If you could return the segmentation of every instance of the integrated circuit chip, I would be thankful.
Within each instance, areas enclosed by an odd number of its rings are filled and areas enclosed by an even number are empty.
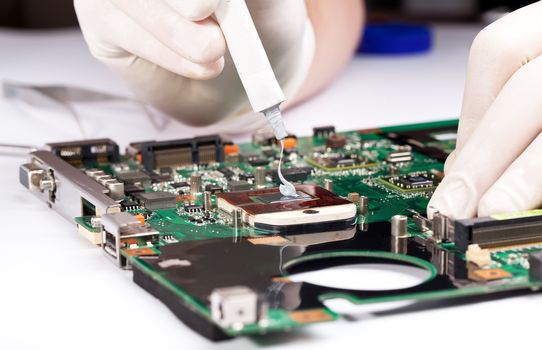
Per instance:
[[[383,177],[379,179],[379,182],[386,186],[398,191],[403,192],[409,192],[426,191],[435,189],[439,184],[441,179],[435,175],[431,173],[427,172],[418,172],[405,175]]]
[[[238,181],[230,181],[228,182],[228,186],[229,190],[233,192],[250,190],[252,186],[251,184],[246,181],[242,180]]]
[[[140,201],[141,205],[145,207],[148,210],[156,210],[161,209],[176,208],[176,197],[174,194],[167,192],[147,192],[145,193],[141,193],[137,195]]]
[[[312,171],[312,167],[295,167],[293,168],[282,169],[282,174],[285,179],[291,182],[302,182],[306,180]],[[272,178],[275,183],[280,183],[280,180],[278,176],[278,170],[275,169],[271,171]]]
[[[149,186],[151,182],[151,177],[147,174],[141,171],[130,171],[126,172],[120,173],[116,175],[117,179],[127,185],[139,185],[145,187],[145,186]]]
[[[327,171],[336,171],[353,169],[360,168],[370,167],[377,164],[365,157],[355,154],[343,154],[333,153],[331,154],[319,154],[308,159],[307,160],[308,163],[315,166],[320,169]]]
[[[283,197],[277,188],[231,193],[223,193],[217,194],[217,207],[227,213],[233,213],[241,209],[243,221],[253,227],[274,232],[287,233],[295,232],[297,234],[325,228],[329,230],[350,228],[356,221],[357,209],[355,204],[332,193],[319,186],[311,185],[298,185],[296,189],[299,197]]]

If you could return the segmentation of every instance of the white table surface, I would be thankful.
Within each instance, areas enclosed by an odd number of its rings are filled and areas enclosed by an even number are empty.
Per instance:
[[[415,348],[470,348],[475,344],[494,345],[498,348],[519,347],[535,339],[540,328],[539,319],[528,315],[542,309],[542,295],[535,294],[471,304],[436,302],[410,312],[375,316],[361,307],[353,319],[310,326],[295,332],[254,338],[241,338],[217,344],[207,341],[187,328],[163,305],[132,282],[130,272],[121,271],[103,257],[101,252],[78,235],[74,225],[48,209],[18,184],[18,166],[25,158],[0,156],[0,234],[2,246],[0,261],[2,281],[0,285],[0,348],[5,349],[203,349],[211,348],[234,349],[264,349],[309,347],[313,349],[346,348],[366,349]],[[313,125],[333,124],[340,130],[444,119],[457,116],[460,108],[468,48],[479,26],[439,26],[436,31],[436,49],[430,54],[397,58],[357,57],[333,85],[315,99],[287,113],[287,127],[298,135],[310,135]],[[79,31],[41,33],[0,30],[0,79],[44,84],[57,83],[83,86],[116,93],[127,93],[122,83],[89,55]],[[72,117],[53,111],[41,110],[16,102],[0,99],[0,142],[40,144],[45,142],[81,138],[81,134]],[[136,108],[120,104],[109,104],[105,106],[81,106],[82,122],[88,137],[109,136],[124,146],[129,140],[178,138],[210,130],[195,130],[172,122],[166,130],[154,130]]]

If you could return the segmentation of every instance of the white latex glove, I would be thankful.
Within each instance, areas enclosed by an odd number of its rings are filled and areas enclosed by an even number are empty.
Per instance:
[[[542,2],[538,2],[508,15],[484,29],[476,38],[471,49],[463,107],[460,120],[457,148],[447,161],[445,168],[446,176],[429,203],[428,211],[429,217],[437,210],[455,219],[469,218],[477,215],[481,217],[493,214],[537,208],[542,204],[542,55]]]
[[[153,105],[187,124],[202,126],[211,124],[228,117],[233,120],[235,116],[249,113],[249,102],[227,51],[225,40],[219,27],[212,16],[220,0],[74,0],[75,6],[81,27],[92,54],[105,63],[124,79],[140,99]],[[314,51],[314,35],[306,10],[304,0],[246,0],[274,70],[287,98],[292,98],[300,87],[310,67]],[[266,123],[262,116],[257,122]]]

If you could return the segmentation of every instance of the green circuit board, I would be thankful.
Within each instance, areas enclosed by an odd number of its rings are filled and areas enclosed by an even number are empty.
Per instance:
[[[327,195],[340,208],[354,208],[354,215],[342,221],[318,218],[320,208],[300,205],[303,213],[314,212],[315,221],[298,224],[257,225],[271,213],[285,223],[299,207],[284,198],[268,203],[259,195],[275,193],[278,183],[276,175],[280,148],[267,131],[255,134],[252,142],[237,145],[216,137],[166,142],[133,143],[122,156],[111,140],[97,142],[50,144],[51,152],[72,167],[104,186],[106,194],[115,200],[105,212],[82,193],[81,215],[73,218],[83,236],[99,246],[122,267],[134,270],[134,281],[166,304],[182,321],[204,336],[217,340],[235,336],[287,331],[312,323],[337,320],[340,316],[324,306],[325,299],[344,298],[356,304],[390,301],[451,298],[523,289],[538,290],[542,285],[538,263],[542,249],[542,231],[523,230],[522,226],[542,225],[540,213],[526,213],[508,218],[485,218],[454,222],[446,217],[430,220],[425,217],[426,206],[434,190],[442,180],[444,159],[454,149],[457,120],[337,133],[333,127],[315,128],[313,136],[303,137],[291,136],[284,142],[287,147],[283,167],[285,175],[314,202]],[[340,290],[289,281],[289,274],[348,263],[392,261],[428,270],[431,277],[423,284],[408,289],[376,292]],[[393,217],[408,220],[405,236],[394,236]],[[236,200],[237,196],[256,199],[238,206],[237,212],[226,209],[225,202]],[[128,220],[116,226],[118,232],[108,228],[119,213],[126,213]],[[62,196],[60,186],[46,198],[54,209],[54,198]],[[47,162],[33,154],[38,161],[26,166],[27,172]],[[51,165],[48,174],[62,171]],[[510,238],[503,242],[503,231]]]

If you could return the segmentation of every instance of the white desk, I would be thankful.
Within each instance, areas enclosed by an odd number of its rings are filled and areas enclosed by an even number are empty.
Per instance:
[[[77,234],[74,225],[49,210],[18,184],[18,166],[24,159],[12,157],[0,157],[0,206],[2,251],[0,261],[2,281],[0,285],[0,344],[3,349],[194,349],[297,348],[304,346],[314,349],[345,348],[368,349],[389,349],[395,347],[448,348],[478,344],[519,347],[539,333],[539,320],[530,321],[527,313],[542,309],[542,295],[529,295],[475,304],[451,305],[443,302],[430,304],[439,307],[383,316],[360,313],[356,320],[314,325],[292,333],[253,338],[241,338],[215,345],[190,331],[164,305],[131,282],[131,273],[118,270],[95,248]],[[431,54],[398,58],[356,58],[332,87],[313,100],[287,113],[287,128],[299,135],[309,135],[313,125],[334,124],[340,130],[450,118],[459,114],[468,46],[479,28],[445,26],[436,30],[436,48]],[[84,86],[117,93],[126,92],[118,79],[90,57],[79,33],[75,31],[51,33],[20,33],[1,30],[0,35],[0,78],[35,83],[60,83]],[[41,144],[45,142],[80,138],[81,134],[71,117],[25,106],[0,99],[0,142]],[[83,107],[83,123],[89,137],[110,136],[124,146],[129,140],[174,138],[196,132],[175,123],[161,133],[148,127],[148,121],[133,108],[112,104],[105,107]],[[138,126],[126,128],[127,123]]]

